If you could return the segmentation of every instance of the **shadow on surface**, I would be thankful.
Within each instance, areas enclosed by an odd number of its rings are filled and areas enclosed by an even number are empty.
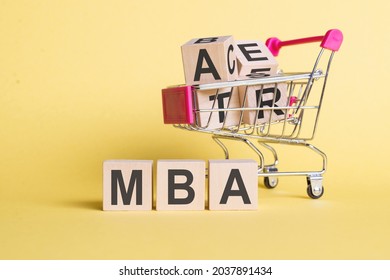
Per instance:
[[[67,201],[62,204],[66,207],[83,209],[92,210],[97,210],[102,211],[102,201],[97,200],[93,201]]]

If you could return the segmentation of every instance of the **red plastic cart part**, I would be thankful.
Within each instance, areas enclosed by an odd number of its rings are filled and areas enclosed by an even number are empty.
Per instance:
[[[193,124],[195,119],[193,111],[192,90],[193,92],[192,86],[182,86],[178,87],[168,88],[162,90],[162,98],[163,108],[164,124]]]
[[[278,56],[280,49],[284,46],[288,46],[301,44],[317,42],[321,42],[321,47],[334,51],[338,51],[342,43],[343,39],[343,35],[341,31],[337,29],[332,29],[327,31],[325,35],[321,36],[310,37],[304,38],[285,41],[282,41],[275,37],[270,38],[266,41],[266,45],[274,56]]]

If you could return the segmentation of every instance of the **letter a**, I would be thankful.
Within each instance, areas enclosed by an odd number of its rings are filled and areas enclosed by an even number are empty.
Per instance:
[[[194,79],[194,81],[200,81],[200,78],[201,74],[211,73],[213,76],[215,80],[221,80],[221,78],[216,69],[206,49],[200,49],[199,52],[196,68]],[[204,59],[208,66],[208,68],[202,68],[203,62]]]
[[[243,200],[244,204],[251,204],[246,188],[240,173],[239,169],[232,169],[227,182],[221,199],[220,204],[227,204],[227,199],[228,201],[229,196],[241,196]],[[232,188],[234,180],[236,180],[238,188],[238,190],[232,190]]]

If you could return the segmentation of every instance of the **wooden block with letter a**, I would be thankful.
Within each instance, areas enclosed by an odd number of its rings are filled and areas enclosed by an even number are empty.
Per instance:
[[[208,129],[216,129],[224,127],[224,128],[237,125],[240,123],[240,111],[226,111],[225,109],[241,108],[238,89],[237,87],[230,87],[226,88],[211,90],[197,90],[195,94],[195,100],[198,109],[203,110],[212,110],[212,112],[208,111],[201,112],[196,114],[196,118],[198,126]]]
[[[260,41],[236,41],[236,53],[238,65],[238,75],[240,79],[243,79],[251,77],[257,77],[275,75],[277,71],[278,64],[276,60],[265,44]]]
[[[222,82],[235,80],[237,76],[237,64],[234,46],[234,40],[232,36],[218,36],[220,37],[199,38],[193,39],[181,46],[186,85],[203,84],[217,82]]]
[[[254,210],[258,209],[258,183],[257,170],[258,166],[256,161],[252,160],[209,160],[209,210]]]
[[[152,210],[152,170],[153,160],[106,160],[103,164],[103,210]]]
[[[201,160],[157,160],[157,193],[156,210],[205,210],[205,162]]]
[[[244,112],[243,119],[243,123],[250,124],[250,125],[266,123],[270,121],[271,117],[271,122],[285,118],[287,110],[283,109],[278,109],[278,107],[284,107],[289,106],[287,95],[287,83],[277,84],[273,84],[250,86],[243,86],[239,87],[239,92],[240,98],[246,108],[259,108],[259,110],[249,110]]]

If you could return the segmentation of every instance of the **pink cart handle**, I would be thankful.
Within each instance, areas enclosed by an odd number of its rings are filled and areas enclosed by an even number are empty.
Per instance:
[[[325,35],[298,39],[290,40],[286,41],[282,41],[275,37],[270,38],[266,41],[266,45],[274,56],[278,56],[280,48],[284,46],[288,46],[300,44],[310,43],[317,42],[321,42],[321,47],[330,50],[334,51],[338,51],[342,43],[343,39],[343,35],[341,31],[337,29],[332,29],[327,31]]]

